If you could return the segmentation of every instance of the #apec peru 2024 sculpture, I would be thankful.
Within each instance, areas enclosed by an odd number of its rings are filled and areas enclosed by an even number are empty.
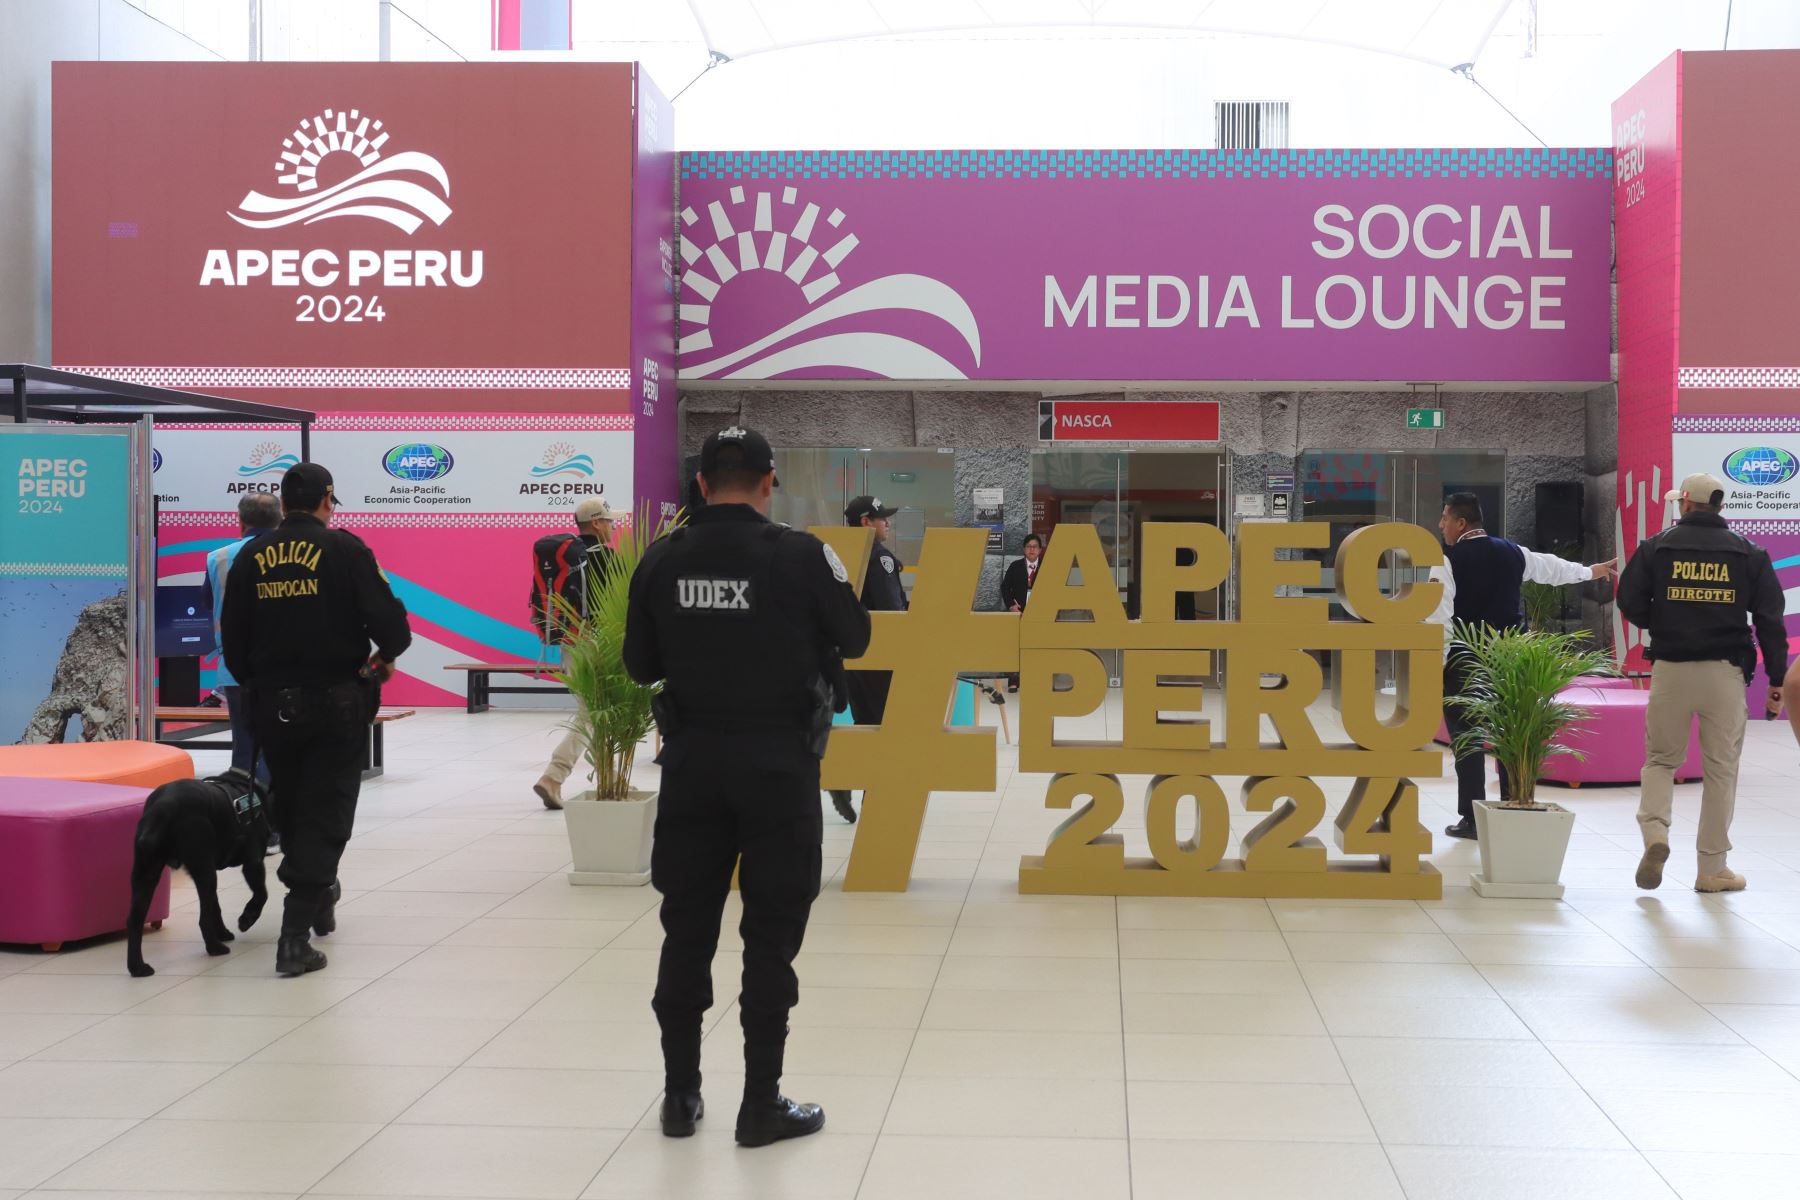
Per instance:
[[[1332,621],[1326,597],[1279,593],[1322,584],[1320,562],[1281,558],[1281,552],[1328,549],[1329,527],[1321,523],[1245,523],[1236,541],[1241,620],[1176,621],[1175,595],[1221,587],[1230,572],[1233,545],[1215,525],[1156,523],[1143,527],[1141,617],[1127,620],[1098,533],[1091,525],[1058,525],[1046,554],[1026,613],[974,612],[987,531],[933,528],[926,535],[909,612],[875,613],[872,645],[855,667],[894,672],[884,722],[834,729],[822,770],[824,788],[864,788],[864,804],[844,882],[846,891],[905,891],[931,792],[994,789],[997,747],[992,729],[949,729],[946,719],[959,671],[1021,674],[1020,770],[1053,773],[1045,805],[1075,812],[1053,832],[1044,854],[1021,859],[1020,891],[1049,894],[1428,899],[1441,897],[1443,879],[1427,861],[1432,839],[1419,821],[1417,779],[1442,775],[1442,754],[1431,742],[1441,716],[1443,629],[1426,621],[1441,599],[1441,585],[1421,582],[1384,594],[1380,576],[1389,559],[1425,568],[1443,562],[1439,541],[1418,525],[1386,524],[1361,528],[1343,542],[1334,561],[1337,593],[1354,620]],[[1099,711],[1110,687],[1100,651],[1121,652],[1125,722],[1116,742],[1059,739],[1055,722]],[[1124,811],[1123,773],[1152,777],[1143,802],[1150,858],[1131,858],[1112,828]],[[1324,742],[1307,709],[1325,690],[1317,655],[1332,658],[1333,697],[1346,740]],[[1232,812],[1220,777],[1240,778],[1243,809],[1270,814],[1241,839],[1241,857],[1228,858]],[[1354,781],[1332,826],[1342,858],[1331,860],[1313,832],[1327,815],[1323,778]],[[868,529],[814,529],[847,563],[868,561]],[[1399,694],[1391,715],[1379,715],[1376,658],[1394,655]],[[1178,836],[1180,808],[1193,802],[1194,836]],[[1223,689],[1201,680],[1223,674]]]

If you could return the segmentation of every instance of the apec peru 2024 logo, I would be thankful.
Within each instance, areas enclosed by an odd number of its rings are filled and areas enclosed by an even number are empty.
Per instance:
[[[276,150],[274,195],[250,188],[226,215],[253,236],[251,241],[207,250],[199,281],[200,287],[265,288],[293,297],[295,322],[333,324],[381,323],[389,315],[382,295],[422,288],[474,288],[482,281],[484,266],[482,250],[424,245],[381,249],[344,246],[337,230],[357,231],[383,224],[412,238],[437,232],[452,217],[450,174],[440,159],[422,150],[390,147],[392,132],[380,121],[356,109],[327,109],[301,120]],[[287,237],[286,245],[266,235]]]

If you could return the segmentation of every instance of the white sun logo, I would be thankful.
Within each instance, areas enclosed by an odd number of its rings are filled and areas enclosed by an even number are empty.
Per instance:
[[[980,334],[974,313],[959,292],[939,279],[907,272],[887,275],[845,288],[839,271],[861,243],[857,234],[843,229],[846,212],[802,199],[793,185],[752,192],[737,184],[723,198],[704,202],[704,216],[692,203],[681,210],[681,370],[695,377],[771,378],[828,367],[850,368],[886,378],[966,378],[966,367],[981,362]],[[715,302],[734,278],[760,272],[784,277],[805,302],[784,325],[780,304],[768,306],[769,293],[733,300],[726,332],[716,340]],[[922,333],[913,317],[904,317],[899,328],[887,323],[896,314],[924,315],[942,321],[949,338]]]
[[[302,119],[292,134],[283,140],[280,161],[275,165],[279,182],[304,193],[318,188],[317,169],[320,162],[333,152],[347,152],[364,167],[372,166],[381,156],[381,149],[389,137],[381,121],[364,116],[356,108],[346,112],[325,108],[322,115]]]
[[[449,175],[440,160],[422,151],[406,150],[383,156],[390,135],[381,122],[353,109],[345,111],[325,107],[319,115],[303,118],[283,142],[274,167],[281,189],[273,196],[250,190],[229,215],[237,223],[262,230],[339,218],[368,218],[385,222],[410,235],[427,222],[440,226],[451,215]],[[353,160],[343,178],[321,182],[320,165],[340,156]]]
[[[748,199],[744,187],[735,185],[728,194],[740,221],[748,216],[748,229],[740,231],[723,204],[715,199],[706,206],[714,243],[701,249],[705,228],[700,226],[700,216],[691,205],[680,212],[684,229],[681,250],[684,266],[681,283],[710,303],[722,286],[743,272],[763,270],[779,272],[798,285],[810,306],[838,287],[841,281],[835,271],[859,244],[855,233],[846,233],[823,251],[811,244],[816,235],[822,242],[830,238],[846,219],[843,211],[834,207],[824,220],[827,230],[818,229],[821,207],[808,201],[783,232],[775,230],[772,192],[757,191],[752,214],[742,211]],[[683,333],[682,352],[692,353],[712,346],[710,330],[698,329],[692,334]],[[683,325],[705,326],[711,316],[707,306],[683,305]],[[799,199],[796,187],[783,187],[780,200],[786,210],[794,209]]]

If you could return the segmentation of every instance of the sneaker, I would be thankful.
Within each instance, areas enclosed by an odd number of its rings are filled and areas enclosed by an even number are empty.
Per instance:
[[[555,810],[561,810],[564,806],[560,791],[560,782],[546,775],[539,779],[533,787],[534,792],[538,795],[546,809]]]
[[[1733,892],[1745,890],[1748,882],[1743,875],[1724,869],[1717,873],[1708,875],[1700,875],[1695,881],[1695,891],[1705,893]]]
[[[1659,887],[1663,877],[1664,865],[1669,857],[1670,848],[1667,842],[1655,842],[1646,846],[1636,872],[1635,881],[1638,889],[1653,890]]]

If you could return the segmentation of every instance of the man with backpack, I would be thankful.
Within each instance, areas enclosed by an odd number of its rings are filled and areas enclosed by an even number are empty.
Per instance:
[[[540,538],[534,545],[533,622],[547,646],[563,642],[571,631],[568,611],[586,617],[589,594],[596,588],[611,555],[614,512],[605,500],[593,497],[580,500],[574,512],[578,535],[559,534]],[[547,809],[562,809],[561,787],[586,749],[578,733],[570,729],[556,746],[546,769],[533,789]]]

